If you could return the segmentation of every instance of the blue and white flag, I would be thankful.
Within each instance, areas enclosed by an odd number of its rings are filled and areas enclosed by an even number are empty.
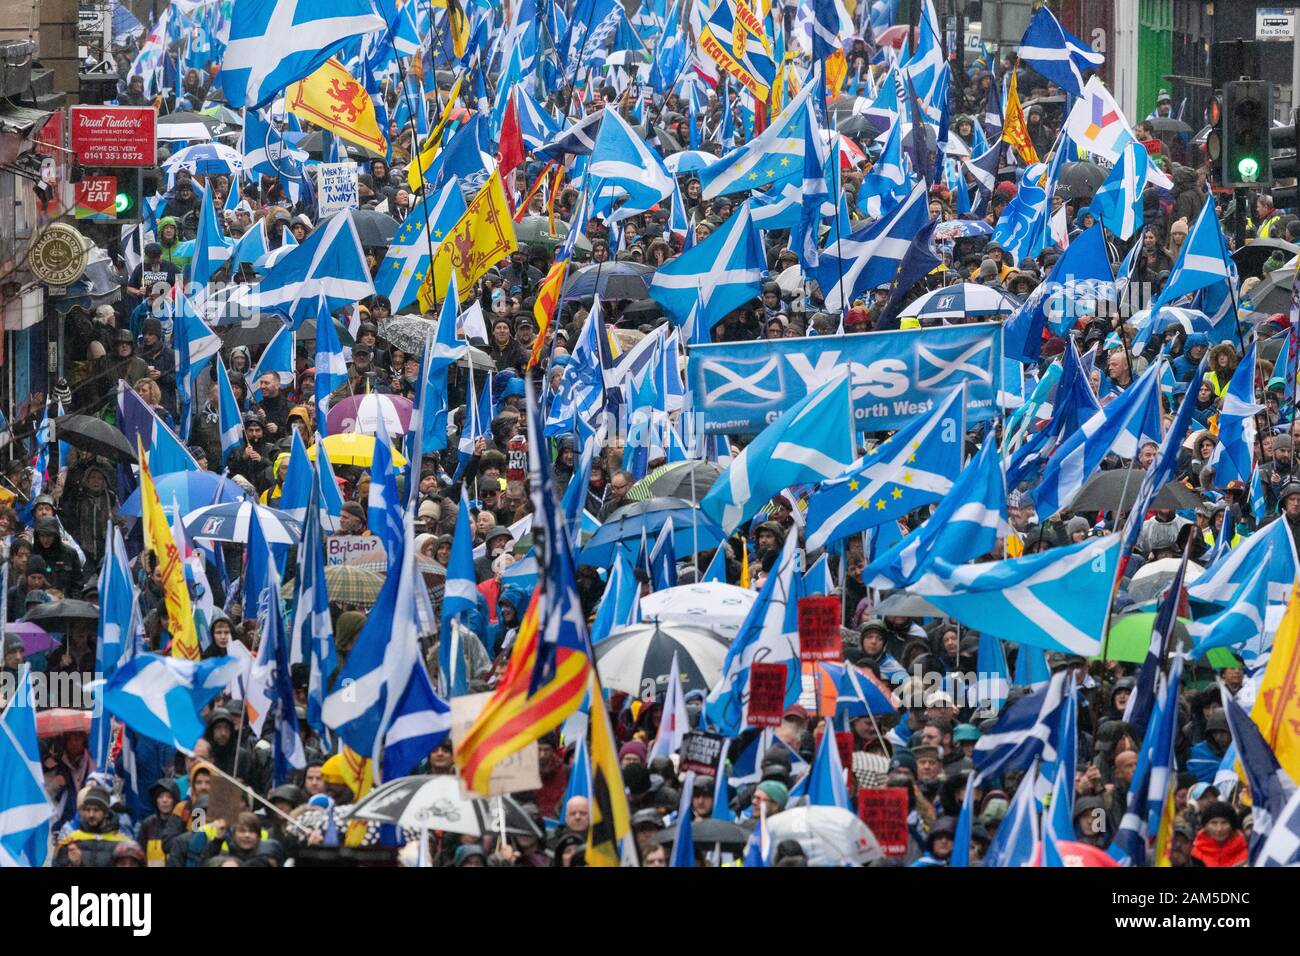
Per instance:
[[[695,850],[692,835],[693,810],[692,805],[695,778],[695,770],[689,770],[684,776],[677,814],[677,826],[669,866],[680,868],[693,868],[695,864]]]
[[[887,283],[893,278],[915,235],[929,220],[925,182],[917,182],[906,200],[886,216],[829,245],[820,255],[818,267],[811,273],[823,290],[826,310],[834,312],[843,311],[854,300]]]
[[[459,301],[456,278],[453,273],[432,338],[426,340],[422,364],[421,385],[416,404],[419,413],[411,419],[410,428],[420,430],[421,450],[425,455],[445,449],[447,440],[448,390],[448,373],[451,366],[466,354],[468,346],[457,337],[457,314]]]
[[[104,705],[108,711],[137,733],[190,753],[204,733],[205,724],[200,714],[207,705],[239,676],[244,666],[242,659],[233,656],[194,661],[152,653],[142,653],[122,662],[105,686]]]
[[[1060,867],[1065,866],[1056,841],[1073,841],[1075,836],[1073,816],[1078,750],[1077,719],[1077,705],[1073,680],[1067,678],[1056,737],[1058,756],[1051,771],[1051,788],[1050,803],[1043,813],[1042,827],[1044,855],[1042,865],[1046,867]]]
[[[444,183],[431,200],[422,199],[397,229],[375,279],[375,291],[389,299],[391,311],[394,315],[416,300],[421,285],[430,267],[431,257],[443,239],[466,213],[466,205],[457,179],[453,176]]]
[[[819,260],[820,250],[819,246],[822,221],[826,214],[834,215],[837,210],[831,199],[838,171],[838,148],[833,151],[828,148],[816,110],[807,110],[806,115],[804,157],[804,166],[800,202],[800,221],[791,238],[792,246],[796,251],[805,270],[814,268]],[[815,65],[813,83],[820,83],[822,74],[820,65]],[[841,235],[837,227],[835,235]]]
[[[1235,271],[1221,226],[1213,197],[1207,197],[1181,248],[1164,286],[1151,304],[1152,309],[1171,304],[1182,297],[1233,279]]]
[[[911,187],[910,167],[902,148],[902,124],[896,123],[890,126],[879,155],[868,174],[864,177],[858,192],[858,209],[870,219],[877,219],[889,213],[907,198]]]
[[[1264,410],[1264,406],[1255,402],[1256,345],[1253,340],[1228,383],[1219,414],[1217,442],[1207,466],[1214,472],[1214,488],[1224,488],[1234,481],[1244,484],[1249,482],[1255,469],[1253,460],[1256,441],[1256,415]]]
[[[886,552],[873,560],[863,571],[863,580],[870,588],[905,587],[913,583],[938,559],[955,566],[992,551],[998,537],[1008,531],[1006,508],[1007,489],[997,445],[990,436],[962,471],[929,518]],[[958,436],[959,449],[965,436]]]
[[[653,590],[659,591],[677,586],[677,568],[673,538],[673,522],[671,516],[665,523],[649,553],[649,568]]]
[[[541,148],[534,151],[535,157],[543,162],[553,159],[561,159],[567,154],[578,156],[590,156],[595,146],[596,140],[607,112],[602,109],[587,116],[577,123],[568,127],[545,143]]]
[[[1035,760],[1021,779],[1005,816],[1000,823],[984,857],[983,867],[1022,867],[1031,865],[1040,840],[1040,816],[1035,792],[1039,785],[1038,765]]]
[[[843,368],[827,382],[804,397],[756,437],[741,453],[713,485],[700,503],[701,510],[729,533],[751,517],[777,493],[795,484],[812,482],[832,477],[848,466],[854,458],[848,368]]]
[[[981,154],[964,161],[964,168],[973,178],[979,194],[987,198],[991,196],[997,184],[997,175],[1000,164],[1000,158],[1005,145],[999,138],[988,150]]]
[[[344,47],[348,39],[386,28],[383,19],[376,14],[369,0],[318,0],[309,4],[304,0],[240,0],[233,8],[227,41],[218,80],[224,92],[226,103],[233,109],[266,105],[291,84],[310,75]]]
[[[267,276],[257,285],[253,300],[259,308],[278,312],[291,320],[295,330],[306,319],[316,317],[318,298],[324,295],[330,312],[351,307],[358,301],[373,295],[375,291],[367,262],[350,210],[345,210],[324,221],[299,245],[278,261]]]
[[[130,655],[134,646],[134,637],[140,618],[136,603],[136,592],[121,530],[111,521],[108,526],[105,556],[98,577],[97,592],[100,612],[96,648],[95,671],[106,678],[111,676],[121,660]],[[100,705],[93,711],[88,748],[97,768],[103,769],[108,766],[111,748],[111,727],[109,718]],[[96,689],[96,697],[102,699],[102,689]]]
[[[635,622],[638,616],[639,585],[633,570],[626,557],[620,552],[615,555],[613,563],[609,570],[605,590],[597,607],[596,614],[590,629],[590,638],[593,645],[605,638],[615,629]]]
[[[393,574],[401,555],[402,544],[404,537],[402,503],[397,489],[396,470],[393,464],[392,446],[382,415],[378,419],[370,474],[370,481],[367,509],[368,528],[381,540],[386,553],[389,576]]]
[[[889,663],[894,659],[888,656],[881,670],[881,679],[852,665],[821,662],[817,666],[835,682],[837,700],[833,723],[840,727],[847,727],[851,721],[859,717],[897,714],[898,710],[893,695],[884,682],[895,679],[895,674],[891,673]],[[901,668],[895,661],[894,665],[901,672]],[[900,681],[906,673],[897,676]]]
[[[201,201],[199,220],[190,267],[191,280],[198,285],[206,287],[214,273],[224,266],[230,258],[233,242],[223,234],[218,224],[212,198],[211,191],[204,191]]]
[[[1278,520],[1269,523],[1224,554],[1209,566],[1187,590],[1192,610],[1197,617],[1234,603],[1243,584],[1249,580],[1260,567],[1266,568],[1269,601],[1286,602],[1298,573],[1295,543],[1286,520]]]
[[[942,498],[953,486],[953,480],[961,470],[965,436],[963,400],[964,387],[956,387],[929,412],[870,449],[838,475],[822,483],[807,502],[807,547],[811,550],[903,516],[921,506]]]
[[[473,553],[474,545],[469,503],[463,486],[450,556],[447,566],[441,612],[441,631],[439,651],[439,667],[441,680],[449,698],[468,693],[469,683],[463,654],[460,650],[456,626],[461,615],[473,612],[480,598],[477,587]]]
[[[323,531],[319,513],[320,489],[313,476],[313,482],[303,523],[303,538],[298,548],[291,637],[291,663],[299,663],[304,656],[309,666],[306,722],[325,740],[329,735],[321,715],[326,682],[338,665],[325,574]]]
[[[1143,191],[1146,185],[1150,163],[1149,154],[1141,144],[1134,142],[1125,147],[1118,161],[1092,199],[1090,208],[1101,224],[1124,241],[1131,238],[1143,224]]]
[[[36,710],[30,678],[31,665],[25,662],[18,671],[13,695],[0,715],[0,867],[42,867],[46,864],[50,843],[50,825],[56,811],[46,792],[40,745],[36,724]]]
[[[1300,863],[1300,790],[1297,790],[1287,802],[1281,813],[1277,814],[1269,834],[1262,845],[1254,866],[1273,867],[1295,866]]]
[[[686,326],[694,313],[695,332],[707,341],[708,331],[726,315],[760,294],[766,267],[766,256],[761,235],[747,203],[741,205],[728,220],[701,242],[657,269],[649,283],[650,295],[679,326]]]
[[[852,810],[846,783],[845,772],[841,762],[834,730],[830,724],[826,724],[809,779],[808,788],[808,806],[832,806],[847,810]]]
[[[1128,790],[1126,809],[1120,826],[1108,851],[1110,856],[1124,864],[1138,866],[1146,864],[1154,849],[1165,801],[1172,798],[1172,784],[1177,772],[1174,749],[1181,722],[1177,704],[1182,670],[1182,657],[1174,654],[1167,674],[1159,673],[1154,709],[1140,748],[1137,765]]]
[[[593,195],[608,200],[616,200],[626,194],[626,199],[607,216],[607,221],[612,224],[642,213],[671,196],[675,187],[675,178],[664,165],[662,157],[648,146],[644,139],[633,130],[615,109],[607,111],[585,173],[592,181]]]
[[[780,557],[772,569],[727,652],[721,678],[713,687],[706,701],[705,710],[708,720],[726,736],[735,737],[748,725],[749,676],[752,663],[784,663],[787,668],[786,707],[796,702],[802,686],[798,647],[797,608],[798,591],[795,552],[797,534],[786,537]]]
[[[221,448],[221,465],[223,470],[231,453],[245,441],[243,429],[243,415],[233,391],[224,361],[218,357],[216,365],[216,378],[218,386],[218,405],[219,433]]]
[[[143,444],[148,455],[151,474],[156,478],[169,473],[181,471],[200,471],[198,465],[186,447],[168,425],[158,418],[151,408],[135,390],[127,386],[124,380],[117,383],[117,426],[133,448],[138,440]]]
[[[976,782],[998,777],[1009,771],[1025,769],[1036,760],[1056,761],[1059,742],[1060,714],[1067,698],[1067,681],[1072,676],[1067,670],[1054,675],[1046,686],[1013,702],[998,717],[993,727],[982,735],[976,743],[972,757],[976,772]]]
[[[326,300],[323,296],[318,299],[316,322],[315,362],[316,378],[314,395],[317,427],[323,436],[328,434],[327,417],[331,395],[337,390],[347,385],[349,378],[340,339]]]
[[[516,104],[522,140],[526,149],[535,153],[541,149],[543,145],[560,134],[563,128],[560,122],[521,84],[515,88]]]
[[[1234,749],[1245,776],[1251,799],[1252,832],[1250,838],[1250,861],[1257,866],[1268,837],[1276,823],[1285,816],[1288,802],[1297,791],[1297,787],[1280,765],[1277,757],[1264,738],[1259,727],[1235,700],[1225,686],[1219,683],[1221,698]]]
[[[1274,546],[1270,544],[1253,572],[1240,586],[1231,600],[1224,609],[1206,616],[1199,617],[1188,626],[1188,634],[1195,642],[1190,655],[1198,660],[1214,647],[1238,647],[1265,633],[1265,620],[1269,603],[1269,571],[1272,564],[1272,550]]]
[[[1080,96],[1083,88],[1083,72],[1099,68],[1105,61],[1104,55],[1093,51],[1091,47],[1064,29],[1048,7],[1042,6],[1036,11],[1021,41],[1018,56],[1039,73],[1073,96]]]
[[[290,454],[288,468],[281,485],[278,508],[299,522],[305,521],[309,510],[309,502],[314,488],[318,487],[317,479],[299,430],[293,428],[290,439]],[[303,658],[299,658],[292,662],[299,663]]]
[[[308,154],[287,144],[280,132],[270,120],[263,109],[245,109],[242,142],[245,175],[265,175],[295,179],[301,178],[302,166],[308,159]],[[228,198],[238,202],[238,189],[231,188]]]
[[[954,566],[939,559],[910,589],[960,622],[983,633],[1063,653],[1092,656],[1098,653],[1108,612],[1119,547],[1119,535],[1112,535],[1037,554],[986,563]]]
[[[806,122],[805,112],[810,108],[810,100],[816,88],[815,84],[806,84],[762,133],[699,172],[704,198],[711,199],[721,195],[754,189],[757,185],[770,185],[777,191],[787,182],[798,183],[802,179]]]
[[[295,336],[293,331],[288,325],[281,325],[268,343],[249,375],[249,397],[253,403],[262,401],[263,395],[260,385],[263,375],[276,374],[282,388],[292,385],[294,379],[295,357]]]

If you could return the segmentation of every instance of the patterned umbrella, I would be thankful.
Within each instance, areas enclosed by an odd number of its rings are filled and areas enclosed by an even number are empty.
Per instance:
[[[595,646],[597,669],[604,686],[642,699],[652,696],[660,699],[667,688],[673,656],[676,652],[684,692],[696,689],[707,691],[720,679],[729,641],[706,627],[650,622],[617,629]]]
[[[640,613],[642,621],[682,624],[706,628],[729,640],[736,636],[756,597],[756,592],[720,582],[699,582],[656,591],[640,599]]]
[[[327,565],[324,572],[327,593],[330,601],[335,603],[368,607],[373,605],[383,585],[385,577],[382,568],[345,565]],[[294,582],[287,582],[282,589],[282,596],[287,600],[292,599],[295,588]]]
[[[258,516],[268,544],[295,544],[302,539],[302,524],[283,511],[244,500],[205,506],[186,514],[183,519],[186,532],[193,539],[234,543],[247,542],[254,513]]]
[[[244,165],[243,156],[238,150],[220,143],[209,142],[190,146],[175,153],[165,162],[163,168],[169,172],[175,172],[182,169],[201,175],[238,173],[243,171]]]
[[[363,395],[354,395],[344,399],[329,409],[326,422],[332,434],[354,432],[372,434],[377,432],[381,415],[389,435],[397,435],[407,432],[413,412],[413,405],[411,401],[399,395],[371,393]]]
[[[975,283],[962,283],[935,290],[922,296],[908,304],[899,315],[903,317],[913,317],[946,320],[1011,314],[1018,306],[1018,302],[1005,292]]]
[[[660,466],[635,483],[629,491],[627,497],[631,501],[639,501],[662,497],[672,497],[692,500],[692,486],[694,486],[694,500],[699,502],[724,470],[714,462],[696,461],[674,462]]]
[[[375,788],[354,807],[350,816],[357,819],[388,823],[409,829],[441,831],[479,837],[505,830],[507,834],[542,836],[529,816],[510,796],[474,799],[463,796],[457,775],[413,775],[399,778]]]
[[[156,479],[156,488],[161,502],[168,507],[174,500],[183,514],[198,508],[213,504],[242,501],[245,496],[243,491],[236,483],[218,473],[201,471],[193,472],[186,471],[162,475]],[[138,487],[120,508],[121,514],[134,517],[141,516],[140,492]]]

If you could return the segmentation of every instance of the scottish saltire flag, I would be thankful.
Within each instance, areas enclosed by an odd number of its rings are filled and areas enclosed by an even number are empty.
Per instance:
[[[216,377],[218,388],[218,409],[219,433],[221,448],[221,467],[225,467],[231,452],[245,441],[243,429],[243,416],[233,391],[224,361],[218,357],[216,364]]]
[[[1273,825],[1254,862],[1254,866],[1267,867],[1295,866],[1300,863],[1300,789],[1292,795],[1274,821]]]
[[[96,647],[95,671],[107,678],[111,676],[132,645],[139,617],[136,604],[136,592],[121,530],[111,521],[108,526],[105,556],[98,576],[97,591],[100,614]],[[87,746],[97,768],[106,769],[111,758],[111,727],[108,715],[98,706],[92,715],[91,729]],[[96,698],[102,697],[102,689],[96,689]]]
[[[314,395],[317,427],[323,436],[328,434],[327,415],[332,393],[348,384],[349,379],[340,339],[325,298],[321,295],[317,304],[315,356],[316,380]]]
[[[270,120],[265,109],[246,109],[244,115],[244,125],[242,133],[242,146],[245,175],[264,175],[294,179],[301,177],[302,166],[309,158],[307,153],[290,145]],[[238,190],[232,189],[228,196],[238,198]]]
[[[458,651],[454,623],[463,615],[474,611],[480,596],[477,587],[473,553],[474,545],[469,503],[463,486],[451,551],[446,571],[444,596],[441,607],[441,631],[439,651],[440,678],[450,698],[468,693],[468,679],[463,654]]]
[[[590,156],[593,150],[606,114],[603,109],[586,116],[577,123],[567,127],[549,140],[539,149],[534,151],[536,158],[543,161],[563,159],[566,154],[577,156]]]
[[[713,485],[700,503],[702,511],[729,533],[752,516],[778,492],[795,484],[818,481],[835,476],[854,459],[848,373],[845,367],[821,387],[811,392],[755,437]]]
[[[677,651],[674,651],[669,672],[668,686],[665,691],[662,712],[656,736],[648,754],[648,759],[653,760],[658,757],[669,757],[677,753],[685,736],[691,729],[688,713],[686,711]]]
[[[890,281],[893,277],[910,246],[912,239],[929,220],[925,183],[917,182],[901,205],[882,218],[829,245],[820,254],[818,267],[812,271],[824,293],[826,310],[834,312],[845,310],[853,300]]]
[[[626,195],[626,199],[606,219],[611,223],[616,223],[645,211],[671,196],[675,187],[674,177],[664,165],[662,157],[652,150],[615,110],[607,110],[585,173],[591,178],[594,194],[609,200]]]
[[[173,354],[175,358],[177,395],[180,408],[180,435],[188,439],[191,434],[195,384],[208,363],[220,351],[221,341],[208,325],[197,315],[189,298],[181,292],[173,324]]]
[[[1298,573],[1295,544],[1287,521],[1280,520],[1269,523],[1234,547],[1209,566],[1187,590],[1193,613],[1199,617],[1203,612],[1216,610],[1232,603],[1243,585],[1261,567],[1266,568],[1269,601],[1286,602]]]
[[[998,637],[1069,654],[1092,656],[1099,652],[1119,550],[1119,535],[1109,535],[1051,551],[1007,560],[956,566],[935,558],[931,569],[914,583],[911,590],[967,626]]]
[[[1277,757],[1264,738],[1260,729],[1236,701],[1224,685],[1220,682],[1221,699],[1237,758],[1244,772],[1251,796],[1253,826],[1250,841],[1250,861],[1257,866],[1267,840],[1274,826],[1285,817],[1288,802],[1297,790],[1296,786],[1279,764]]]
[[[415,301],[430,266],[431,254],[466,212],[466,205],[457,179],[451,176],[431,199],[422,199],[398,228],[375,278],[375,291],[389,298],[392,313],[396,313]]]
[[[151,653],[142,653],[122,662],[105,686],[104,705],[108,711],[137,733],[190,753],[203,735],[205,724],[199,713],[239,675],[244,664],[235,656],[197,661]]]
[[[946,86],[946,61],[943,48],[940,41],[941,29],[933,0],[923,0],[918,26],[916,50],[905,65],[906,72],[918,95],[928,108],[946,108],[946,92],[942,87]]]
[[[900,517],[947,494],[961,468],[965,436],[963,399],[964,386],[953,389],[930,413],[920,416],[881,443],[875,445],[840,474],[822,483],[809,499],[807,514],[807,548],[814,549]]]
[[[860,670],[855,666],[823,662],[816,665],[834,681],[837,695],[834,723],[841,728],[847,727],[852,720],[864,716],[876,716],[898,713],[891,692],[883,681],[892,679],[887,669],[882,668],[882,679],[866,671]]]
[[[1181,721],[1177,705],[1182,668],[1182,656],[1173,654],[1168,673],[1159,674],[1153,714],[1144,735],[1135,771],[1128,792],[1126,809],[1119,829],[1108,851],[1111,857],[1125,864],[1139,866],[1146,864],[1155,847],[1155,840],[1166,799],[1172,799],[1173,782],[1177,772],[1174,747]]]
[[[675,552],[673,541],[673,523],[670,517],[665,523],[649,553],[649,563],[652,587],[656,592],[677,586],[677,570]]]
[[[548,438],[576,431],[595,432],[598,422],[606,407],[606,387],[605,366],[601,356],[608,348],[608,333],[603,319],[600,300],[597,296],[571,353],[571,361],[565,366],[557,396],[546,418],[545,433]]]
[[[150,473],[156,477],[164,474],[181,471],[198,471],[199,467],[187,448],[167,425],[156,416],[152,409],[135,390],[127,386],[125,381],[118,381],[116,425],[133,447],[139,440],[147,450]],[[33,489],[33,498],[37,492]]]
[[[1000,164],[1000,158],[1003,148],[1002,140],[997,140],[984,152],[979,155],[963,161],[964,169],[971,174],[980,195],[986,198],[992,195],[997,183],[997,174]]]
[[[1101,224],[1096,224],[1078,236],[1056,261],[1046,280],[1038,285],[1026,300],[1004,323],[1004,354],[1026,363],[1036,363],[1041,356],[1043,330],[1048,324],[1057,335],[1063,336],[1078,318],[1077,303],[1087,300],[1109,300],[1113,294],[1115,278],[1109,263]]]
[[[985,442],[939,501],[938,506],[929,518],[886,552],[873,560],[863,571],[863,580],[869,587],[882,588],[906,587],[914,582],[938,559],[955,566],[992,551],[999,536],[1007,533],[1006,484],[996,443],[990,439]],[[957,439],[959,457],[964,436]]]
[[[803,181],[800,202],[800,220],[796,231],[792,236],[792,243],[805,270],[817,266],[820,252],[819,244],[823,212],[835,213],[835,204],[830,202],[838,163],[838,148],[834,153],[827,147],[816,110],[807,110],[806,114]],[[814,65],[816,77],[812,82],[820,84],[822,74],[820,66]]]
[[[989,635],[980,634],[977,655],[976,671],[986,682],[988,696],[981,699],[996,711],[1000,711],[1005,702],[1010,686],[1010,672],[1001,641]]]
[[[1051,770],[1051,790],[1050,801],[1043,813],[1042,825],[1043,839],[1043,867],[1061,867],[1065,865],[1056,844],[1058,840],[1073,841],[1075,837],[1073,815],[1078,751],[1077,710],[1074,681],[1067,679],[1056,738],[1058,756]]]
[[[1059,742],[1060,714],[1072,687],[1066,683],[1072,676],[1067,670],[1052,676],[1046,686],[1011,703],[998,717],[992,729],[982,734],[972,754],[976,782],[1000,776],[1008,771],[1025,769],[1036,760],[1056,761]]]
[[[695,780],[695,770],[689,770],[684,776],[677,814],[677,827],[669,863],[669,867],[690,868],[695,867],[695,852],[692,831],[693,814],[692,803]]]
[[[1148,153],[1142,145],[1135,142],[1126,146],[1117,162],[1093,198],[1090,207],[1099,222],[1121,239],[1128,240],[1143,225],[1143,207],[1142,194],[1146,184],[1151,163]]]
[[[609,570],[605,589],[597,608],[590,632],[590,637],[593,645],[608,636],[615,629],[634,622],[638,614],[639,585],[631,565],[620,551]]]
[[[249,394],[251,401],[260,402],[264,398],[259,384],[265,374],[276,374],[282,388],[291,385],[294,380],[295,354],[295,338],[293,330],[288,325],[283,325],[278,328],[250,373]]]
[[[1027,772],[1021,779],[1005,816],[1001,822],[984,856],[983,867],[1022,867],[1031,865],[1040,841],[1040,816],[1035,794],[1040,782],[1037,761],[1032,761]]]
[[[338,531],[338,522],[343,504],[342,493],[336,481],[328,454],[320,440],[321,435],[318,431],[313,447],[316,451],[317,478],[321,493],[319,504],[319,512],[322,525],[329,534]]]
[[[201,201],[199,220],[190,267],[191,278],[194,283],[206,287],[213,274],[223,267],[230,258],[233,242],[223,234],[218,224],[210,190],[204,191]]]
[[[1072,95],[1081,96],[1084,83],[1082,73],[1100,67],[1105,61],[1104,55],[1093,51],[1087,44],[1064,29],[1049,9],[1044,6],[1036,11],[1020,43],[1019,56],[1039,73]]]
[[[420,430],[421,448],[424,453],[432,453],[446,448],[447,436],[448,392],[448,373],[451,366],[466,353],[468,346],[458,338],[456,333],[458,297],[456,276],[450,276],[448,292],[444,299],[433,338],[426,340],[422,365],[421,386],[417,403],[419,414],[411,419],[411,428]]]
[[[858,194],[858,209],[870,219],[878,219],[907,199],[911,186],[910,168],[902,148],[902,128],[900,123],[894,123],[889,128],[879,155],[868,174],[863,178]]]
[[[1214,488],[1224,488],[1234,481],[1245,483],[1249,482],[1254,470],[1253,458],[1256,441],[1256,429],[1255,416],[1264,410],[1264,406],[1255,402],[1256,344],[1252,341],[1244,357],[1235,370],[1224,395],[1219,415],[1217,444],[1207,465],[1214,473]]]
[[[527,89],[523,84],[515,88],[516,101],[521,137],[526,148],[536,153],[547,143],[559,135],[563,128],[561,121],[556,119]]]
[[[30,678],[31,665],[25,662],[17,672],[13,695],[0,715],[0,867],[41,867],[45,865],[50,844],[50,824],[55,812],[46,792],[40,744],[37,732],[35,703]]]
[[[279,509],[300,522],[305,521],[310,509],[308,503],[314,488],[318,487],[316,477],[300,432],[293,428],[291,436],[289,465],[280,488]],[[292,661],[297,664],[304,658]]]
[[[1151,305],[1152,309],[1171,304],[1182,297],[1223,282],[1230,282],[1233,276],[1233,266],[1217,213],[1217,209],[1211,197],[1206,199],[1181,248],[1164,286]]]
[[[324,296],[331,312],[351,306],[375,293],[370,273],[350,209],[326,219],[298,246],[276,262],[270,272],[256,287],[254,301],[259,308],[278,312],[288,317],[296,330],[306,318],[316,318],[318,297]]]
[[[233,8],[227,42],[218,79],[228,105],[233,109],[264,106],[291,84],[308,76],[344,47],[349,39],[385,28],[385,23],[366,0],[241,0]]]
[[[845,771],[842,765],[833,728],[828,723],[824,728],[822,737],[808,782],[808,806],[832,806],[847,810],[852,810],[846,784]]]
[[[705,712],[708,719],[720,732],[729,737],[737,736],[747,725],[750,668],[754,662],[787,664],[786,707],[797,701],[802,685],[799,657],[796,607],[798,594],[795,549],[797,534],[787,537],[776,565],[772,569],[727,652],[721,678],[713,687],[706,701]]]
[[[1123,719],[1135,727],[1146,727],[1156,703],[1159,676],[1166,670],[1166,662],[1174,645],[1174,633],[1178,611],[1184,600],[1183,593],[1189,554],[1186,549],[1177,570],[1162,599],[1154,619],[1147,651],[1136,679],[1136,683],[1123,712]]]
[[[1037,256],[1046,246],[1046,223],[1050,210],[1049,192],[1041,181],[1047,167],[1039,162],[1026,168],[1022,174],[1016,194],[1006,206],[993,231],[992,238],[1003,246],[1017,262],[1027,256]]]
[[[831,595],[835,589],[835,583],[830,570],[829,555],[824,553],[803,576],[803,596]]]
[[[477,402],[466,402],[466,418],[457,446],[458,463],[456,472],[453,476],[453,481],[460,480],[472,457],[478,438],[490,438],[490,425],[495,413],[492,401],[490,374],[486,376]],[[469,394],[473,395],[473,376],[471,367]]]
[[[291,664],[306,660],[309,666],[306,722],[324,739],[328,739],[328,730],[321,716],[325,684],[338,665],[325,575],[323,532],[319,515],[320,489],[314,477],[303,522],[303,537],[297,552],[297,572],[294,588],[293,612],[290,637]]]
[[[680,29],[681,11],[683,0],[675,0],[668,13],[653,59],[648,80],[650,86],[656,93],[665,94],[676,85],[688,61],[687,39]]]
[[[401,556],[403,532],[402,502],[398,493],[396,478],[396,469],[393,464],[392,445],[382,416],[379,416],[370,471],[370,481],[367,509],[368,527],[384,544],[390,577],[393,573]]]
[[[1046,519],[1067,506],[1107,455],[1114,451],[1124,457],[1131,457],[1148,417],[1149,408],[1159,402],[1158,363],[1147,370],[1139,380],[1087,420],[1078,432],[1065,437],[1046,465],[1041,483],[1033,494],[1036,510],[1041,519]]]
[[[234,263],[236,267],[257,262],[263,259],[270,252],[265,233],[265,218],[253,223],[241,237],[235,241],[229,259]]]
[[[1046,685],[1051,677],[1045,653],[1041,648],[1024,645],[1018,645],[1012,682],[1014,686],[1022,686],[1036,689]]]
[[[1188,626],[1188,635],[1196,642],[1190,653],[1195,660],[1201,658],[1214,647],[1237,647],[1265,633],[1265,619],[1269,602],[1269,571],[1272,564],[1272,545],[1270,544],[1253,572],[1239,587],[1233,597],[1222,610],[1198,618]]]
[[[725,546],[719,544],[709,564],[706,568],[701,578],[701,582],[710,582],[727,583],[726,554]]]
[[[452,178],[458,178],[466,188],[475,192],[485,184],[491,171],[496,168],[496,149],[493,142],[488,119],[482,113],[475,113],[467,123],[460,127],[424,171],[425,190],[438,190]]]
[[[405,83],[399,84],[397,102],[392,115],[392,121],[396,123],[400,131],[409,124],[414,123],[415,131],[421,141],[429,133],[427,101],[423,84],[419,77],[407,74]],[[404,8],[418,6],[414,3],[407,3]]]
[[[753,189],[761,185],[769,185],[778,191],[786,182],[797,183],[802,179],[806,119],[805,115],[816,86],[808,83],[790,102],[762,133],[699,172],[704,198],[711,199],[721,195]]]
[[[748,204],[742,204],[728,220],[701,242],[657,269],[650,282],[650,295],[679,326],[686,326],[698,302],[695,324],[704,341],[708,341],[708,331],[727,314],[759,295],[766,267],[766,256],[761,235],[753,220]]]

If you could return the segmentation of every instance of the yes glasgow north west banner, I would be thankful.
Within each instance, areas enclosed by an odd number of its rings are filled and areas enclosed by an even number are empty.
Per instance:
[[[961,383],[967,384],[966,426],[995,417],[1001,381],[1001,326],[993,322],[966,325],[807,338],[697,345],[690,350],[686,378],[703,434],[746,434],[758,432],[827,379],[844,363],[850,363],[855,425],[859,431],[895,429],[932,408],[935,400]]]

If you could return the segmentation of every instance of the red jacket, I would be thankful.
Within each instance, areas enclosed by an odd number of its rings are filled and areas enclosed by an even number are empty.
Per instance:
[[[1247,842],[1241,832],[1237,831],[1225,842],[1220,844],[1203,830],[1197,835],[1190,856],[1201,861],[1206,867],[1231,867],[1243,864],[1247,860],[1248,852]]]

